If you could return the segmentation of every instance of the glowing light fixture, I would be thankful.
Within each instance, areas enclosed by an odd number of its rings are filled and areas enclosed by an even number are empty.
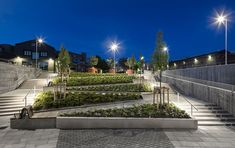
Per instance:
[[[169,48],[165,47],[164,46],[163,51],[168,51],[168,49]]]
[[[194,61],[195,64],[199,63],[198,62],[197,58],[195,58]]]
[[[228,14],[224,14],[224,12],[220,12],[222,13],[217,13],[215,19],[215,23],[219,25],[220,27],[220,25],[224,25],[225,29],[225,65],[227,65],[227,30],[228,18]]]
[[[38,53],[38,44],[43,44],[44,40],[42,37],[40,37],[36,39],[35,52],[36,56],[35,54],[35,62],[36,70],[38,67],[38,61],[37,61],[39,56]]]
[[[112,43],[110,47],[111,51],[112,50],[114,54],[114,73],[116,73],[116,67],[115,54],[119,47],[119,43],[113,42]]]
[[[212,61],[212,56],[210,55],[208,55],[208,61]]]

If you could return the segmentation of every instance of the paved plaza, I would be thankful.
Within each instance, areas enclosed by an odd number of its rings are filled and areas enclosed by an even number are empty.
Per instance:
[[[181,148],[184,147],[193,148],[191,147],[220,148],[235,148],[235,131],[233,128],[221,126],[201,126],[196,130],[173,130],[143,129],[118,129],[114,130],[110,129],[100,129],[96,130],[92,129],[88,130],[60,130],[56,129],[36,130],[22,130],[8,129],[10,128],[0,130],[0,147],[3,148],[70,148],[109,148],[113,147],[118,148],[155,148],[161,147],[166,148],[177,147]]]

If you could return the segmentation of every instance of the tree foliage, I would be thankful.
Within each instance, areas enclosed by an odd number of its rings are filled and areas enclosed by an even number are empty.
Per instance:
[[[95,56],[91,56],[90,59],[90,65],[94,67],[98,64],[98,58]]]
[[[71,62],[70,56],[68,51],[63,47],[65,46],[62,46],[60,50],[60,52],[58,56],[58,59],[56,61],[56,65],[61,78],[62,83],[63,81],[63,77],[64,77],[68,76],[70,71],[70,67],[69,65]]]
[[[130,68],[128,69],[132,69],[133,70],[136,64],[136,60],[133,54],[132,57],[127,59],[126,65]]]
[[[168,62],[167,64],[168,60],[167,62],[168,56],[168,54],[165,50],[164,52],[164,47],[166,47],[166,44],[163,39],[163,34],[162,32],[158,32],[157,35],[157,44],[153,54],[152,61],[152,63],[154,70],[159,70],[161,71],[166,69]]]

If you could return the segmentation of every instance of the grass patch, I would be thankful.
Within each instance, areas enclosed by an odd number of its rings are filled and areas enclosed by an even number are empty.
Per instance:
[[[33,105],[33,109],[37,110],[44,109],[59,108],[64,107],[81,106],[79,105],[89,104],[102,103],[120,101],[129,100],[133,100],[142,99],[142,97],[140,94],[136,93],[128,93],[124,94],[116,93],[101,93],[101,94],[85,92],[68,92],[65,99],[58,99],[54,101],[53,95],[54,94],[50,91],[46,92],[43,92],[38,95],[37,94],[36,100]]]
[[[107,109],[103,110],[103,109],[92,111],[83,112],[65,113],[60,115],[60,116],[71,117],[124,117],[143,118],[190,118],[190,117],[185,111],[181,110],[174,105],[172,104],[165,104],[161,105],[153,104],[146,104],[144,105],[136,106],[125,108],[121,108]]]

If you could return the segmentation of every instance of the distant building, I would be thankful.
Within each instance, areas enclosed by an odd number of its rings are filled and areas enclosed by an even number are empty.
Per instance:
[[[22,65],[31,65],[31,66],[35,65],[36,57],[38,61],[38,67],[44,70],[54,71],[55,69],[55,65],[54,60],[57,56],[57,52],[56,52],[55,48],[45,43],[41,44],[38,44],[37,53],[36,52],[36,41],[34,40],[29,40],[31,41],[27,41],[15,44],[14,51],[15,54],[17,55],[16,60],[20,58],[22,60],[20,61]]]
[[[71,70],[75,71],[84,72],[86,71],[87,67],[86,57],[86,53],[83,52],[79,54],[73,52],[69,52],[71,58],[71,62],[70,66]]]
[[[180,69],[185,68],[198,67],[203,66],[216,65],[220,65],[225,64],[225,50],[219,50],[221,51],[217,51],[201,55],[191,57],[183,59],[172,61],[169,62],[169,69]],[[229,52],[229,50],[227,54],[228,56],[228,64],[230,64],[235,63],[235,53]]]
[[[52,71],[56,71],[55,65],[55,61],[54,61],[58,56],[59,51],[56,51],[56,49],[46,43],[38,44],[37,50],[37,54],[36,51],[36,40],[28,40],[30,41],[20,42],[22,43],[17,43],[14,45],[4,44],[0,44],[0,61],[6,61],[11,62],[15,64],[20,65],[35,66],[36,60],[37,57],[38,67],[44,70]],[[86,54],[84,53],[79,54],[75,53],[69,52],[71,57],[72,64],[71,65],[72,70],[77,71],[85,71],[86,67]]]

